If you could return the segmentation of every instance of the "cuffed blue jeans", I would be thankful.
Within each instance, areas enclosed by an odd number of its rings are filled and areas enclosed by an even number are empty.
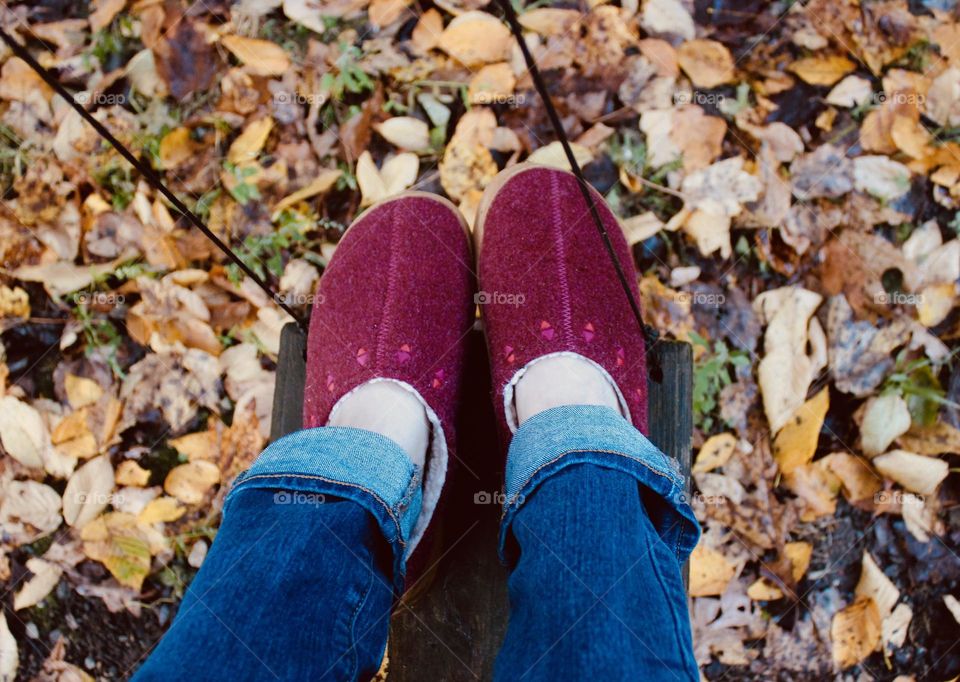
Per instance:
[[[135,676],[136,681],[179,679],[230,680],[369,680],[379,668],[385,648],[391,608],[402,583],[420,501],[420,475],[395,443],[369,431],[326,427],[294,433],[270,445],[228,494],[221,528],[207,558],[185,596],[171,628]],[[615,411],[603,407],[572,406],[550,409],[526,421],[515,434],[508,457],[499,551],[509,566],[510,624],[494,669],[497,680],[604,679],[699,680],[680,568],[698,540],[699,528],[683,494],[683,482],[676,466]]]

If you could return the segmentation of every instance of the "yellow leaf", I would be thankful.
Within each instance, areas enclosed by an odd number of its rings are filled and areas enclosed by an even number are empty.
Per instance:
[[[566,9],[547,7],[537,7],[521,14],[518,19],[519,23],[526,29],[544,36],[562,35],[568,33],[575,23],[580,20],[581,13],[574,9]]]
[[[829,405],[829,391],[825,387],[815,396],[800,406],[777,434],[774,441],[773,450],[774,457],[783,473],[788,474],[798,467],[811,461],[815,453],[819,436]]]
[[[856,68],[856,64],[844,56],[834,55],[825,57],[811,57],[798,60],[789,65],[789,70],[793,72],[803,80],[811,85],[824,86],[829,86],[833,85]]]
[[[197,151],[197,144],[190,138],[190,129],[186,127],[178,127],[166,134],[162,139],[159,146],[159,154],[160,164],[163,169],[172,170],[194,157]]]
[[[273,209],[273,214],[276,215],[285,209],[294,206],[299,203],[327,191],[332,187],[343,173],[338,169],[323,169],[320,173],[311,183],[304,187],[281,199]]]
[[[731,579],[735,576],[737,568],[736,564],[729,562],[722,553],[701,543],[692,552],[690,558],[690,577],[689,592],[691,596],[698,597],[719,595],[723,593]]]
[[[103,393],[103,390],[98,383],[90,379],[67,373],[64,384],[68,399],[71,405],[75,409],[79,409],[85,406],[97,402]]]
[[[704,473],[724,465],[731,457],[736,447],[737,439],[732,433],[721,433],[711,437],[704,443],[699,452],[692,470],[695,473]]]
[[[680,66],[697,88],[714,88],[734,80],[735,72],[735,64],[730,52],[723,44],[716,41],[704,39],[695,39],[683,43],[678,51],[678,61]]]
[[[499,20],[486,12],[476,11],[469,11],[453,19],[440,36],[438,42],[438,47],[456,60],[468,67],[478,66],[487,63],[509,60],[512,41],[512,36],[508,28]]]
[[[290,60],[283,48],[269,41],[233,35],[223,37],[222,43],[252,74],[262,76],[281,76],[290,68]]]
[[[235,164],[240,164],[255,160],[265,144],[273,127],[273,119],[269,116],[250,122],[231,145],[228,152],[228,162]]]
[[[468,99],[473,104],[493,104],[505,102],[513,92],[516,84],[516,79],[510,65],[504,62],[483,66],[471,79],[468,90]]]
[[[158,522],[167,522],[174,521],[181,517],[186,511],[186,507],[181,506],[175,497],[164,496],[150,501],[141,511],[138,516],[139,522],[150,524]]]
[[[132,514],[111,511],[85,525],[81,531],[84,552],[89,558],[101,562],[120,583],[139,591],[145,578],[150,571],[151,559],[151,540]]]
[[[845,496],[850,503],[871,499],[882,489],[882,481],[866,462],[858,456],[843,452],[837,452],[828,455],[822,459],[842,483]]]
[[[791,562],[793,579],[798,582],[802,579],[808,569],[812,553],[813,547],[811,543],[800,541],[786,543],[784,547],[784,553]]]
[[[762,577],[748,587],[747,594],[753,601],[773,601],[783,598],[784,594],[779,588]]]
[[[186,504],[200,504],[211,487],[220,481],[220,471],[216,464],[202,460],[197,460],[186,463],[173,468],[168,474],[164,483],[164,491]]]
[[[918,322],[928,328],[936,326],[945,319],[952,309],[954,304],[956,291],[954,283],[950,283],[928,286],[922,290],[917,306]]]
[[[146,486],[150,477],[150,471],[141,467],[138,463],[132,460],[125,460],[117,468],[115,475],[116,485],[141,487]]]
[[[170,440],[169,444],[181,454],[186,456],[189,461],[204,460],[213,460],[216,456],[214,450],[216,446],[216,433],[212,430],[207,430],[198,432],[187,434],[178,438]]]
[[[881,630],[881,618],[875,602],[867,597],[861,597],[852,604],[839,612],[833,618],[831,628],[831,639],[833,646],[833,659],[838,666],[843,669],[850,667],[862,661],[875,651],[880,644]]]

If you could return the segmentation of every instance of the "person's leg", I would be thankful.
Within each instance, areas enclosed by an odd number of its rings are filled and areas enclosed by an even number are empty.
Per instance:
[[[697,667],[693,656],[686,597],[677,557],[655,530],[648,515],[637,479],[625,473],[588,464],[577,464],[546,480],[523,505],[513,518],[512,529],[520,555],[509,579],[510,617],[507,634],[496,663],[496,680],[598,679],[603,680],[643,679],[652,681],[697,679]]]
[[[255,679],[369,679],[378,669],[384,649],[393,598],[414,585],[430,564],[431,526],[455,456],[454,417],[458,403],[466,333],[473,323],[473,283],[468,242],[461,217],[449,203],[427,194],[395,197],[364,212],[346,232],[320,282],[308,337],[303,429],[273,442],[235,482],[226,499],[221,529],[170,630],[138,674],[137,680],[172,679],[234,680]]]
[[[481,291],[487,292],[482,309],[490,354],[495,406],[503,443],[510,443],[506,459],[505,504],[500,540],[501,554],[512,566],[510,624],[495,672],[499,680],[589,679],[698,679],[693,653],[680,567],[698,540],[698,526],[684,495],[684,481],[676,462],[666,457],[647,438],[647,382],[645,333],[616,271],[625,272],[629,298],[640,301],[631,251],[614,214],[596,192],[593,196],[605,236],[600,235],[577,179],[572,174],[551,168],[522,165],[503,173],[488,186],[478,208],[476,227],[480,249],[478,268]]]
[[[380,666],[385,647],[392,600],[390,552],[373,516],[358,504],[313,493],[264,488],[248,488],[231,497],[229,510],[206,560],[186,594],[171,628],[133,679],[139,681],[201,678],[209,680],[315,679],[337,681],[370,679]]]

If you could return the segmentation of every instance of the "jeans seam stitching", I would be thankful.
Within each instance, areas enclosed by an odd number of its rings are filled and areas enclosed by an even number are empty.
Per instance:
[[[355,679],[358,673],[359,661],[359,654],[357,642],[354,636],[356,621],[370,594],[374,577],[372,571],[368,565],[367,568],[370,578],[365,589],[360,595],[357,606],[351,616],[348,630],[350,642],[350,649],[352,652],[352,672],[351,677]]]
[[[679,624],[677,616],[673,609],[668,609],[673,625],[674,635],[678,651],[685,651],[685,647],[679,632]],[[656,562],[651,553],[650,558],[650,562],[662,590],[666,593],[666,585],[657,562]],[[652,538],[654,542],[658,541],[658,536],[654,531],[654,537]]]

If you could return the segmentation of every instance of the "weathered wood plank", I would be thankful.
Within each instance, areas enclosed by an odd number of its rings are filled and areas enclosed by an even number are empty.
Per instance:
[[[275,391],[273,400],[270,437],[270,442],[302,428],[302,417],[306,371],[306,335],[296,323],[291,322],[282,327],[276,375]]]

